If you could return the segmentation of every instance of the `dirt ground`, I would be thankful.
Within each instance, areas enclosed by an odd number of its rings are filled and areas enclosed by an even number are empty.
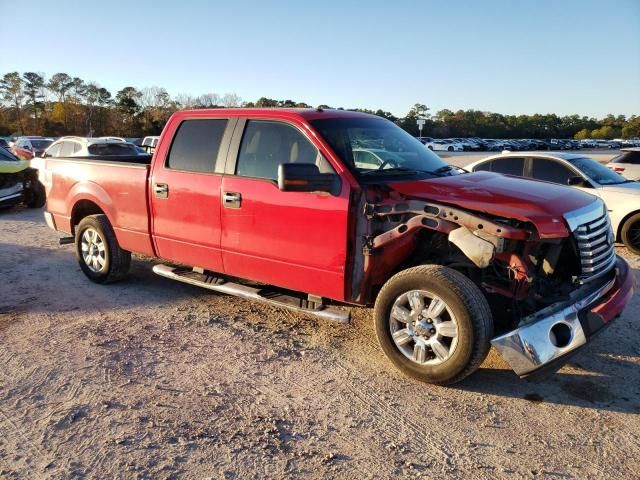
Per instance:
[[[123,478],[293,478],[627,479],[640,478],[640,363],[639,294],[621,318],[556,375],[537,385],[519,380],[493,350],[480,371],[454,388],[433,387],[405,378],[386,360],[377,344],[368,309],[352,309],[352,325],[328,323],[181,284],[153,275],[151,260],[136,257],[129,280],[103,287],[89,282],[80,271],[71,246],[59,246],[59,235],[45,227],[41,210],[17,209],[0,213],[0,479]],[[619,248],[619,253],[629,259],[638,275],[640,261]]]

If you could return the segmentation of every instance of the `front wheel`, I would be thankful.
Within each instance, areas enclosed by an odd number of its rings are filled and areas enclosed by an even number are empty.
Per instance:
[[[405,270],[392,277],[382,288],[375,303],[374,312],[376,334],[383,350],[397,368],[409,376],[428,383],[444,385],[458,382],[476,370],[487,356],[490,346],[489,342],[493,334],[493,319],[487,300],[477,286],[462,274],[446,267],[431,265],[424,265]]]
[[[131,253],[120,248],[112,227],[105,215],[90,215],[81,220],[75,231],[75,244],[78,261],[83,273],[92,281],[98,283],[110,283],[124,278],[129,270],[131,259]]]
[[[454,148],[450,146],[451,147],[449,147],[446,149],[450,152],[454,151]]]
[[[624,244],[632,253],[640,255],[640,213],[636,213],[624,222],[621,232],[621,237]]]

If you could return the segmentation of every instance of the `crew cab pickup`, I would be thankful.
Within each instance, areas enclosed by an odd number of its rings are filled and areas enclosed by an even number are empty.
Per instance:
[[[577,189],[487,172],[468,173],[447,164],[395,124],[375,116],[346,111],[314,109],[207,109],[174,113],[165,127],[152,159],[139,163],[119,162],[112,159],[45,158],[40,176],[47,189],[46,221],[51,228],[72,235],[80,267],[89,279],[102,284],[122,279],[128,272],[132,252],[167,260],[152,269],[167,278],[300,311],[323,318],[348,321],[350,305],[373,306],[375,331],[384,352],[401,371],[422,381],[440,384],[456,383],[478,368],[493,344],[520,377],[534,377],[556,369],[573,353],[618,316],[634,294],[634,278],[626,262],[615,254],[609,218],[601,200]]]

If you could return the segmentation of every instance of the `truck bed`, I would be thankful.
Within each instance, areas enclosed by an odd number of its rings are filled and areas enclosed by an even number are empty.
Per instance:
[[[93,158],[45,158],[47,174],[43,181],[47,189],[48,209],[58,229],[71,234],[75,226],[74,219],[80,208],[91,209],[97,207],[105,213],[114,229],[120,246],[124,249],[150,255],[154,254],[150,233],[147,191],[150,157],[109,157]],[[77,205],[73,212],[68,212],[69,205]]]

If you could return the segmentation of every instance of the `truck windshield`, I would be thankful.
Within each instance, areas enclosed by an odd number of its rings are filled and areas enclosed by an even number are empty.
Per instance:
[[[393,123],[381,118],[328,118],[309,121],[349,169],[359,177],[386,176],[413,176],[423,174],[434,176],[456,175],[461,173],[447,164],[415,138]]]

